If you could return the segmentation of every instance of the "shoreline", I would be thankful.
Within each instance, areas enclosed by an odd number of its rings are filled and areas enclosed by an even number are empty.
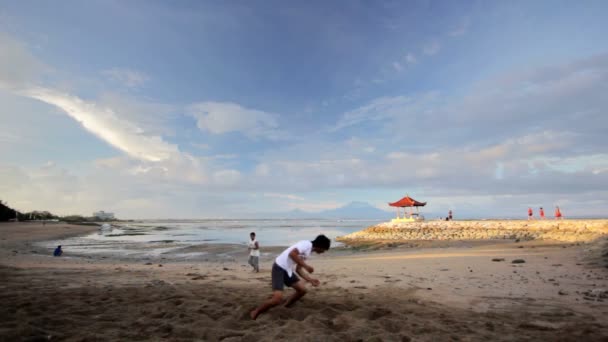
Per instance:
[[[248,317],[249,311],[270,295],[270,271],[273,255],[260,259],[261,273],[253,273],[247,264],[246,253],[235,254],[231,260],[188,261],[67,257],[56,257],[28,252],[33,242],[52,237],[53,233],[39,229],[29,230],[29,238],[24,239],[23,230],[12,238],[0,223],[0,241],[2,248],[0,275],[4,280],[0,298],[5,304],[0,310],[0,335],[10,340],[44,339],[57,340],[101,339],[106,340],[157,340],[264,341],[298,339],[300,331],[306,331],[311,340],[469,340],[535,340],[598,341],[608,339],[608,324],[604,319],[608,314],[608,269],[600,263],[601,243],[571,243],[540,241],[439,241],[435,243],[416,242],[415,248],[405,244],[363,249],[344,248],[313,256],[310,261],[323,285],[317,288],[309,287],[309,294],[292,308],[275,308],[252,322]],[[58,236],[75,233],[88,233],[92,227],[73,229],[69,227],[53,231]],[[11,245],[22,249],[13,254]],[[517,259],[523,259],[524,263],[511,263]],[[198,248],[222,248],[221,245]],[[87,322],[87,328],[82,330],[82,322]]]

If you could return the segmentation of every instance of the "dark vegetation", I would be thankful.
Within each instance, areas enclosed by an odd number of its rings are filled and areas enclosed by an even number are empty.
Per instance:
[[[56,220],[71,223],[94,222],[105,221],[97,217],[89,217],[78,215],[58,216],[46,211],[41,211],[21,212],[10,207],[5,203],[0,200],[0,222],[5,221],[21,221],[44,220]]]

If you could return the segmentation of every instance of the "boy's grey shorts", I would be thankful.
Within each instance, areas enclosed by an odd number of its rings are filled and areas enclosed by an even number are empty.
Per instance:
[[[272,269],[272,289],[281,291],[284,289],[284,285],[291,286],[299,281],[299,279],[294,272],[290,278],[289,274],[274,262]]]

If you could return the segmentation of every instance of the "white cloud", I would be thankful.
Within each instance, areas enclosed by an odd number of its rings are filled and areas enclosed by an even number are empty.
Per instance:
[[[263,138],[273,140],[284,138],[284,134],[278,130],[277,115],[258,110],[245,108],[235,103],[219,102],[204,102],[195,104],[190,107],[190,114],[197,119],[197,125],[201,130],[215,134],[221,134],[233,132],[238,132],[250,138]]]
[[[39,87],[20,91],[22,95],[42,101],[57,107],[76,120],[86,129],[111,145],[138,159],[150,161],[158,161],[168,159],[171,155],[179,153],[177,146],[166,142],[159,136],[149,136],[137,125],[123,119],[111,108],[99,106],[95,103],[85,101],[75,96],[59,92],[52,89]]]
[[[241,173],[236,170],[220,170],[213,174],[214,185],[219,186],[226,187],[236,186],[241,179]]]
[[[58,167],[52,163],[46,163],[45,165],[29,170],[19,167],[4,164],[0,164],[0,174],[2,177],[2,182],[0,182],[0,191],[9,198],[1,199],[9,202],[9,205],[20,210],[47,210],[60,207],[67,209],[69,205],[78,202],[81,197],[81,190],[82,184],[79,178],[65,169]],[[67,211],[62,211],[62,213],[67,213]]]
[[[395,70],[399,72],[403,70],[403,66],[398,62],[393,62],[393,64],[392,65]]]
[[[150,80],[149,76],[140,71],[130,69],[126,68],[113,68],[106,70],[102,71],[102,74],[107,77],[111,80],[119,83],[124,86],[128,88],[139,88],[145,84],[146,82]]]
[[[464,146],[439,148],[429,152],[413,151],[407,147],[390,146],[382,158],[377,152],[376,158],[361,159],[348,152],[349,148],[338,148],[320,158],[313,155],[297,159],[287,157],[296,154],[290,148],[282,153],[283,157],[266,158],[259,165],[254,179],[257,186],[278,191],[309,191],[313,189],[406,187],[423,189],[427,192],[436,191],[445,196],[462,193],[479,194],[501,194],[526,192],[532,194],[580,194],[602,189],[606,190],[605,186],[599,186],[608,175],[597,171],[605,169],[608,164],[608,154],[595,155],[591,158],[567,157],[538,158],[542,155],[548,156],[560,153],[577,138],[549,130],[535,134],[526,135],[483,147],[473,144]],[[496,181],[496,168],[500,164],[503,179]]]

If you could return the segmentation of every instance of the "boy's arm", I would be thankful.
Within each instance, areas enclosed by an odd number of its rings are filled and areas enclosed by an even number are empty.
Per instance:
[[[257,250],[259,249],[259,245],[257,241],[256,240],[255,244],[254,248],[252,249]]]
[[[299,251],[296,247],[289,253],[289,257],[297,264],[297,268],[303,267],[308,273],[312,273],[314,272],[314,268],[305,263],[303,259],[299,256]]]
[[[296,273],[302,277],[302,278],[310,283],[314,286],[318,286],[320,284],[319,280],[311,277],[309,277],[309,275],[302,271],[302,267],[298,265],[296,268]]]

